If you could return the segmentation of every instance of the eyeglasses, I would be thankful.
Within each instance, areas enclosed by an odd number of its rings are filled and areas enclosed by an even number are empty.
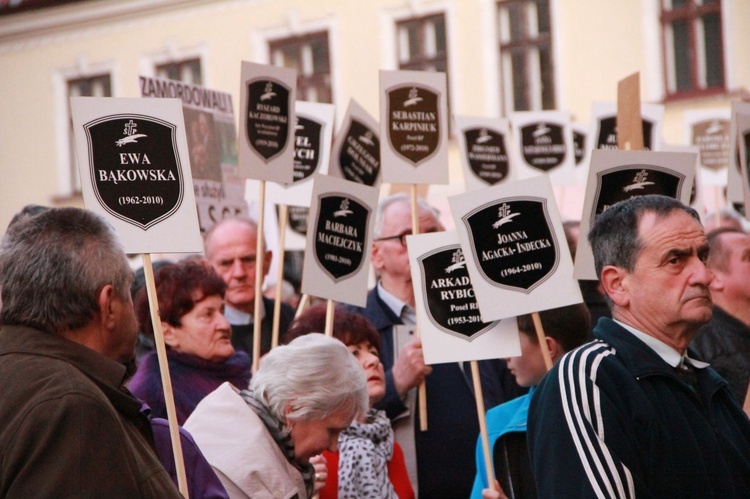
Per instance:
[[[375,242],[379,242],[391,240],[399,240],[399,241],[403,247],[407,247],[406,237],[413,234],[411,230],[407,230],[401,234],[379,238],[374,240]],[[442,229],[438,227],[431,227],[421,233],[432,233],[437,232]]]
[[[406,237],[413,234],[410,229],[409,231],[396,235],[379,238],[374,240],[375,242],[379,242],[391,240],[399,240],[399,241],[403,247],[406,247]]]

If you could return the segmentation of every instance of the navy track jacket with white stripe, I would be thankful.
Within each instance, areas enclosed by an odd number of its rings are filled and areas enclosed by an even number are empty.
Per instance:
[[[528,441],[539,498],[584,498],[595,497],[618,498],[750,498],[750,421],[730,392],[726,383],[712,368],[697,369],[698,389],[694,392],[676,376],[673,369],[648,346],[610,319],[601,319],[593,332],[597,340],[568,353],[546,376],[533,395],[528,418]]]

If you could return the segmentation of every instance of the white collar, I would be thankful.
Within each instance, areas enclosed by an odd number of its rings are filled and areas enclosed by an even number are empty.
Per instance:
[[[253,315],[249,313],[236,309],[227,304],[225,306],[224,315],[228,322],[232,325],[247,325],[253,323]],[[261,305],[260,313],[261,311],[261,321],[265,318],[265,307]]]
[[[386,290],[382,285],[381,281],[378,281],[377,288],[379,296],[389,309],[404,322],[408,324],[412,324],[416,323],[415,312],[413,308]]]
[[[696,368],[702,369],[709,366],[709,364],[692,358],[687,355],[687,352],[683,355],[662,341],[618,320],[612,319],[618,324],[624,328],[646,344],[669,365],[676,368],[687,360],[690,364]]]

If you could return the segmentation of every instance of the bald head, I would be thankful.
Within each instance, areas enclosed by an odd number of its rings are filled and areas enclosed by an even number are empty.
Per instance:
[[[257,249],[257,225],[250,219],[225,219],[213,226],[207,233],[205,239],[205,251],[206,257],[218,274],[223,278],[227,285],[227,290],[225,298],[227,305],[247,313],[252,313],[254,308]],[[263,277],[267,274],[271,260],[271,253],[263,250],[262,259],[262,269]]]

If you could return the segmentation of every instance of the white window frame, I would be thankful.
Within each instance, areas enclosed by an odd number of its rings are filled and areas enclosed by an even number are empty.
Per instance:
[[[320,32],[326,32],[328,36],[328,43],[331,85],[331,100],[335,105],[338,101],[339,90],[341,83],[341,78],[339,46],[340,40],[338,21],[334,16],[329,16],[319,19],[300,22],[294,10],[287,17],[287,22],[284,26],[253,32],[250,36],[250,41],[254,54],[253,61],[263,64],[273,64],[270,60],[270,44],[277,40],[288,38],[301,37]],[[343,118],[343,106],[338,105],[337,113],[341,112]]]
[[[69,122],[71,118],[69,108],[68,81],[93,77],[106,74],[110,75],[110,84],[112,96],[119,96],[119,68],[114,61],[89,62],[85,56],[80,56],[75,66],[57,69],[52,76],[52,81],[55,106],[54,121],[56,151],[57,195],[63,198],[76,196],[80,191],[80,186],[73,181],[74,169],[78,165],[70,163],[70,158],[76,154],[71,149],[71,142],[69,134],[70,127]]]

